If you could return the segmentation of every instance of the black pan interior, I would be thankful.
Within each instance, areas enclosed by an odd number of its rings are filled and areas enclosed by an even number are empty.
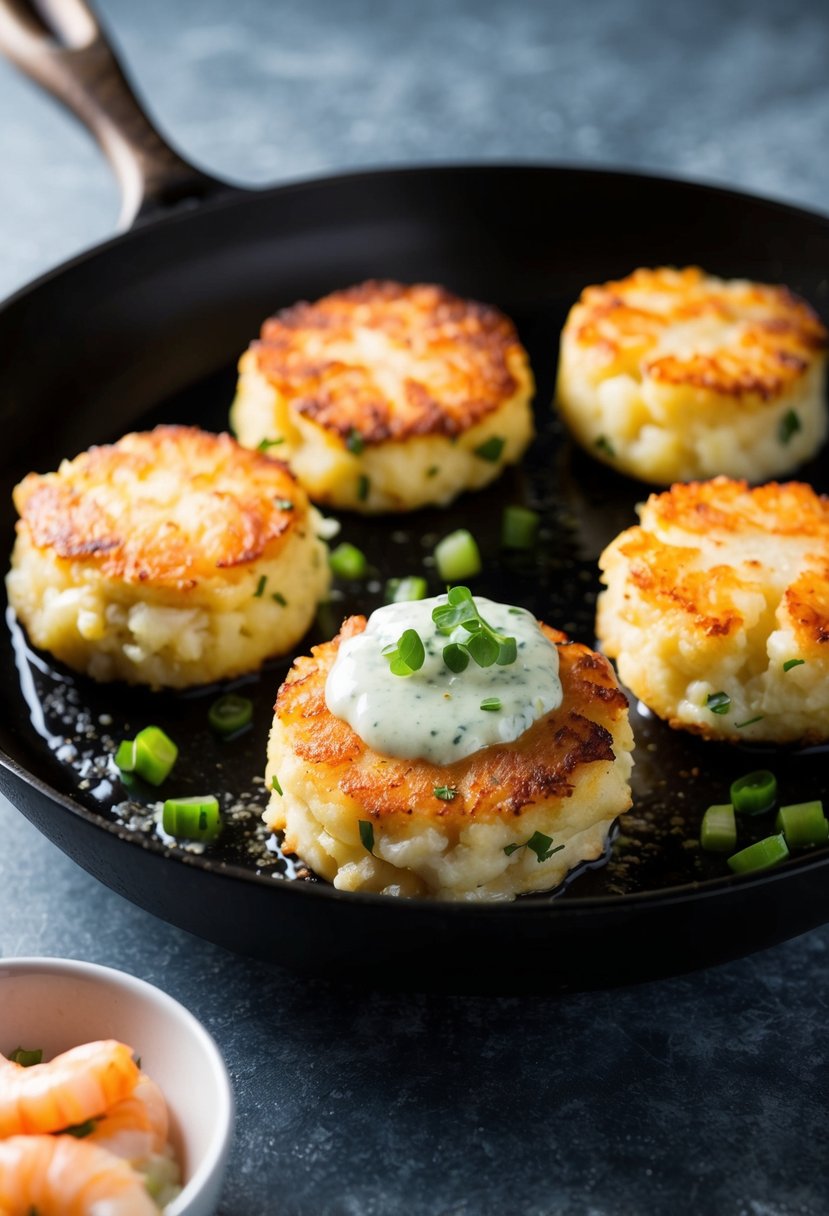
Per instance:
[[[364,175],[237,198],[128,235],[24,292],[0,312],[0,346],[8,355],[0,392],[3,444],[0,522],[7,552],[13,540],[10,488],[29,468],[43,471],[90,445],[165,420],[224,430],[235,381],[235,361],[265,316],[278,308],[371,277],[440,282],[454,291],[496,304],[515,319],[537,375],[537,438],[523,463],[486,491],[465,496],[448,509],[372,520],[341,514],[342,536],[365,550],[373,571],[364,583],[340,584],[307,643],[331,635],[343,615],[379,606],[387,577],[426,573],[434,593],[441,589],[427,561],[436,539],[458,526],[470,527],[480,543],[486,567],[473,586],[482,594],[522,604],[582,642],[593,644],[597,554],[618,531],[634,521],[634,508],[649,488],[612,473],[572,447],[551,412],[558,335],[568,308],[585,284],[628,273],[637,265],[700,264],[713,273],[785,282],[825,313],[829,265],[829,221],[768,202],[681,183],[600,172],[509,167],[431,170]],[[320,886],[256,826],[264,796],[260,775],[274,694],[288,666],[287,658],[234,685],[255,700],[254,728],[234,741],[216,744],[205,715],[216,688],[178,695],[94,684],[33,653],[11,620],[0,642],[0,683],[6,708],[0,721],[0,746],[13,764],[140,848],[163,850],[143,809],[157,794],[123,788],[106,758],[116,742],[151,721],[167,729],[181,747],[175,793],[220,793],[230,822],[219,843],[200,856],[191,848],[183,859],[197,868],[233,873],[239,929],[204,933],[240,949],[251,948],[241,909],[247,884]],[[530,906],[605,903],[661,893],[693,900],[699,892],[723,889],[724,862],[695,848],[701,814],[710,803],[725,801],[730,780],[754,767],[774,767],[785,801],[798,801],[827,794],[824,755],[711,745],[672,731],[633,705],[637,743],[633,811],[623,818],[608,863],[583,872],[562,891],[497,909],[505,919]],[[543,514],[541,542],[533,555],[503,553],[498,542],[502,508],[524,502]],[[104,874],[104,878],[163,915],[185,923],[167,903]],[[797,475],[829,491],[829,473],[823,453]],[[58,839],[73,832],[53,817],[73,815],[55,807],[51,825]],[[118,856],[128,870],[132,848],[127,844]],[[771,829],[760,819],[757,836]]]

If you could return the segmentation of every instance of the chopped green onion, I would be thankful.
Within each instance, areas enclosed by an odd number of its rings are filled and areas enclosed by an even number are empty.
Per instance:
[[[539,517],[538,513],[528,508],[517,505],[505,507],[502,515],[501,534],[501,544],[503,548],[521,550],[529,550],[534,547],[537,539],[539,523]]]
[[[131,774],[135,771],[136,763],[136,749],[134,740],[123,740],[119,745],[115,753],[114,760],[116,767],[123,773]]]
[[[764,715],[760,715],[741,722],[735,722],[734,724],[735,728],[740,729],[750,726],[764,720]]]
[[[436,786],[433,790],[434,796],[439,799],[445,801],[451,801],[457,796],[457,789],[450,786]]]
[[[437,475],[440,470],[438,466],[435,465],[430,467],[427,471],[427,477],[431,478]]]
[[[776,817],[775,826],[778,832],[782,832],[788,845],[792,847],[803,847],[825,843],[829,837],[829,821],[825,818],[822,801],[814,800],[802,803],[781,806]]]
[[[277,775],[273,775],[271,779],[271,787],[279,796],[283,796],[283,790],[280,783]]]
[[[731,704],[731,699],[729,695],[723,691],[719,691],[708,695],[706,705],[709,710],[714,713],[719,715],[723,715],[729,712]]]
[[[364,440],[359,431],[352,427],[349,431],[346,437],[346,447],[353,454],[358,455],[363,452],[365,445]]]
[[[369,821],[358,821],[360,840],[364,848],[370,853],[374,850],[374,829],[373,824]]]
[[[492,436],[483,442],[474,449],[474,454],[484,460],[495,464],[501,457],[505,444],[505,439],[499,436]]]
[[[175,743],[157,726],[148,726],[139,731],[135,739],[135,771],[139,777],[154,785],[160,785],[170,773],[178,755],[178,749]]]
[[[271,599],[283,607],[287,607],[287,601],[285,597],[279,592],[273,592],[271,595]]]
[[[258,581],[256,588],[253,593],[253,598],[261,598],[265,589],[267,582],[267,575],[261,575]]]
[[[220,834],[222,824],[217,797],[207,795],[165,800],[162,815],[162,826],[167,834],[180,838],[199,840],[213,840]]]
[[[705,812],[702,820],[700,836],[700,843],[702,848],[708,851],[719,852],[730,852],[736,847],[737,833],[734,809],[729,803],[725,805],[711,805]]]
[[[756,770],[734,781],[730,788],[731,803],[737,813],[751,815],[763,814],[774,806],[777,795],[777,783],[774,774],[767,770]]]
[[[615,449],[609,440],[604,435],[600,435],[594,442],[594,447],[599,451],[611,458],[615,457]]]
[[[452,582],[477,575],[482,570],[482,561],[476,541],[467,529],[460,529],[449,534],[440,541],[435,548],[434,553],[438,574],[443,581]]]
[[[526,843],[526,847],[536,854],[538,862],[541,863],[547,860],[554,854],[564,848],[564,845],[552,847],[554,839],[536,830]]]
[[[354,580],[362,578],[366,573],[368,565],[365,554],[355,546],[347,542],[342,542],[330,553],[329,558],[330,567],[335,575],[340,578]]]
[[[781,444],[788,444],[793,435],[803,429],[799,415],[791,408],[781,419],[778,426],[778,438]]]
[[[745,848],[727,859],[729,867],[736,873],[744,873],[768,868],[777,864],[786,858],[789,854],[783,835],[779,834],[767,837]]]
[[[295,508],[295,503],[290,499],[277,497],[273,501],[277,508],[284,511],[293,511]]]
[[[428,590],[426,579],[419,576],[409,576],[397,579],[388,579],[385,588],[385,599],[387,603],[417,601],[425,598]]]
[[[805,660],[798,658],[794,658],[788,660],[783,663],[783,671],[787,672],[796,667],[805,664]]]
[[[365,475],[361,475],[358,480],[357,487],[357,497],[359,501],[364,502],[368,499],[370,491],[370,479]]]
[[[410,628],[404,631],[397,642],[383,648],[382,654],[388,658],[391,673],[397,676],[408,677],[421,668],[425,660],[425,651],[422,640],[416,630]]]
[[[480,710],[495,712],[502,710],[502,703],[500,699],[496,697],[490,697],[484,699],[480,704]]]
[[[275,439],[263,438],[257,446],[257,450],[261,452],[266,452],[271,447],[280,445],[285,442],[284,438],[280,437]]]
[[[230,693],[218,698],[210,707],[208,711],[208,721],[211,728],[220,735],[225,736],[234,734],[250,723],[253,715],[253,704],[251,699]]]
[[[512,843],[504,847],[503,851],[508,857],[518,850],[526,847],[535,853],[539,863],[546,861],[553,855],[564,848],[563,844],[552,848],[553,839],[537,830],[525,843]]]
[[[43,1049],[35,1049],[27,1050],[22,1047],[18,1047],[11,1052],[8,1057],[9,1060],[23,1067],[28,1067],[42,1063],[43,1053]]]

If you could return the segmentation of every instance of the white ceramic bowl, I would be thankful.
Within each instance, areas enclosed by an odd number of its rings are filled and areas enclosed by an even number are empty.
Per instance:
[[[163,1089],[170,1111],[170,1138],[181,1166],[184,1185],[181,1195],[165,1208],[165,1216],[210,1216],[217,1206],[232,1135],[234,1100],[225,1064],[214,1041],[193,1015],[167,994],[145,982],[120,971],[86,962],[45,958],[0,959],[0,1052],[10,1052],[17,1046],[43,1049],[45,1060],[79,1043],[107,1038],[120,1040],[132,1047],[141,1058],[142,1067]]]

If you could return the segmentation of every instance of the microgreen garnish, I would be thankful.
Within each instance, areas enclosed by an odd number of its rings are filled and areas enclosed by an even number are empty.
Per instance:
[[[729,712],[731,705],[731,699],[729,695],[723,691],[719,691],[708,695],[706,705],[710,711],[719,715],[724,715]]]
[[[791,408],[781,419],[778,426],[778,438],[781,444],[788,444],[793,435],[802,429],[802,424],[798,414]]]
[[[277,508],[284,511],[291,511],[295,509],[295,505],[292,500],[284,498],[275,498],[274,503]]]
[[[395,676],[406,677],[411,675],[422,667],[425,659],[425,650],[419,634],[413,629],[406,629],[397,642],[384,647],[382,653],[388,658],[391,672]]]
[[[564,844],[553,847],[553,838],[548,836],[536,830],[525,843],[513,843],[504,847],[504,852],[507,856],[511,856],[517,850],[525,847],[534,852],[539,863],[546,861],[553,855],[564,848]]]
[[[458,792],[456,788],[449,786],[435,786],[433,792],[435,797],[444,801],[450,801],[454,799]]]
[[[499,436],[492,436],[474,448],[474,454],[480,458],[489,462],[494,463],[499,460],[503,451],[505,444],[505,439]]]
[[[594,447],[599,451],[610,457],[615,457],[615,450],[612,444],[604,435],[600,435],[594,442]]]
[[[257,446],[257,450],[261,452],[266,452],[269,448],[283,444],[285,442],[284,438],[280,437],[275,439],[263,438]]]
[[[370,488],[370,479],[365,475],[361,475],[358,480],[357,487],[357,497],[359,501],[364,502],[368,499]]]
[[[287,606],[287,601],[285,597],[279,592],[274,592],[271,596],[272,600],[284,607]]]
[[[253,598],[261,598],[263,594],[267,581],[267,575],[262,575],[259,579],[257,586],[253,594]]]
[[[746,721],[734,723],[735,727],[739,729],[752,725],[764,719],[764,715],[759,715]]]
[[[502,703],[500,699],[496,697],[490,697],[483,700],[480,704],[480,709],[484,711],[500,711],[502,707]]]
[[[805,664],[805,660],[798,658],[794,658],[783,662],[783,671],[786,672],[797,666]]]
[[[346,447],[353,454],[358,455],[363,452],[365,446],[363,437],[356,428],[351,428],[346,437]]]
[[[436,606],[432,612],[432,619],[441,634],[450,635],[458,628],[462,628],[471,636],[464,642],[452,642],[443,649],[444,663],[454,672],[464,671],[470,657],[482,668],[494,665],[505,666],[514,662],[517,656],[517,644],[515,638],[503,635],[494,630],[479,613],[469,589],[463,586],[456,586],[449,589],[446,603]]]
[[[271,781],[271,787],[279,796],[283,796],[283,790],[281,786],[277,775],[273,775]]]
[[[373,824],[369,821],[358,821],[358,825],[361,844],[370,854],[373,850],[374,844],[374,831]]]

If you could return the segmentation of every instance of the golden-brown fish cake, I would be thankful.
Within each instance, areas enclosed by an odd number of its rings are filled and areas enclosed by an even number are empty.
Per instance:
[[[518,460],[533,436],[531,402],[534,384],[527,356],[509,319],[493,307],[462,299],[437,286],[372,281],[284,310],[264,323],[261,334],[240,360],[240,379],[231,417],[239,441],[251,447],[274,442],[272,450],[288,461],[314,501],[365,512],[399,511],[448,502],[464,490],[486,486],[508,464]]]
[[[348,724],[329,712],[324,687],[341,642],[366,628],[365,617],[348,618],[338,636],[296,660],[278,695],[270,740],[266,780],[273,793],[264,819],[273,830],[285,829],[285,846],[339,888],[454,899],[509,899],[522,892],[554,888],[577,863],[601,856],[612,821],[629,807],[632,737],[624,698],[608,661],[544,625],[544,633],[558,649],[563,698],[560,707],[538,720],[514,742],[488,746],[449,766],[382,755],[370,748]],[[565,848],[543,861],[527,847],[504,852],[511,845],[523,845],[538,831]],[[359,821],[372,824],[373,846],[369,853],[360,837]],[[435,794],[442,786],[455,791],[448,802]]]
[[[556,399],[559,411],[577,441],[593,455],[629,475],[662,485],[722,474],[757,482],[789,472],[817,451],[826,436],[825,382],[827,330],[807,303],[785,288],[741,280],[723,280],[691,268],[638,269],[624,279],[586,288],[569,315],[562,334]]]
[[[29,474],[13,491],[20,518],[7,586],[10,602],[33,643],[99,680],[115,679],[178,687],[230,677],[257,668],[266,657],[286,651],[305,633],[330,582],[326,547],[317,537],[318,515],[284,464],[241,447],[228,435],[214,435],[189,427],[161,426],[150,432],[128,434],[115,444],[93,447],[49,474]]]
[[[621,679],[642,702],[673,725],[708,737],[777,742],[817,741],[829,738],[829,501],[801,483],[770,484],[752,489],[744,482],[718,478],[708,482],[673,486],[669,492],[651,496],[640,510],[640,524],[620,534],[599,558],[607,590],[598,598],[597,633],[605,652],[616,660]]]

